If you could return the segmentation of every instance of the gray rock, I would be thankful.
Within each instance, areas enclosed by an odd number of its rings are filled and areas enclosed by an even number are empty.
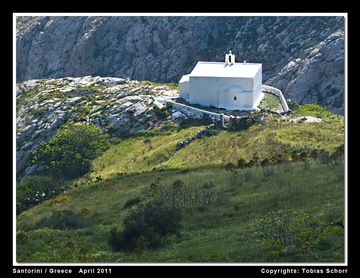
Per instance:
[[[177,111],[173,113],[172,112],[172,117],[176,119],[177,118],[185,116],[181,113],[182,112]]]
[[[33,125],[30,125],[26,127],[18,134],[17,139],[17,144],[20,144],[37,129],[36,124],[31,124]]]
[[[123,100],[128,102],[135,103],[136,103],[143,100],[141,97],[137,96],[127,96],[123,98]]]
[[[224,51],[231,49],[236,55],[237,61],[263,62],[263,80],[286,92],[288,97],[293,97],[304,103],[315,98],[318,102],[328,105],[337,111],[342,111],[341,96],[343,90],[341,84],[344,74],[338,70],[343,67],[343,58],[344,44],[337,38],[343,37],[344,17],[325,16],[283,17],[274,16],[226,17],[199,16],[191,17],[140,17],[116,16],[112,17],[86,16],[67,17],[57,16],[21,17],[17,18],[16,54],[17,58],[17,77],[18,81],[36,78],[92,75],[97,76],[115,76],[117,77],[75,78],[62,78],[61,82],[68,82],[69,89],[62,88],[67,91],[92,85],[112,84],[137,85],[124,78],[165,82],[178,82],[182,75],[190,72],[198,60],[223,61]],[[323,90],[322,85],[325,79],[335,84],[334,89]],[[35,88],[40,82],[29,82],[24,85],[25,89]],[[281,71],[294,60],[299,66]],[[140,90],[133,93],[141,93]]]
[[[35,143],[31,141],[28,142],[21,147],[21,150],[24,151],[30,149],[30,147]]]
[[[81,101],[81,97],[74,97],[72,98],[71,98],[67,100],[66,99],[66,103],[71,104],[73,104],[79,101],[80,99]]]
[[[45,169],[46,168],[42,165],[35,164],[37,165],[34,165],[27,167],[25,171],[24,170],[24,174],[21,179],[20,182],[21,183],[29,179],[30,177],[35,175],[39,173]]]
[[[131,110],[132,110],[134,114],[132,115],[135,117],[137,117],[144,113],[148,108],[146,107],[148,106],[143,103],[137,103],[131,106]]]
[[[35,173],[39,172],[39,169],[44,169],[44,166],[41,166],[36,164],[31,166],[27,168],[26,167],[25,174],[23,175],[28,176],[30,176],[35,174]]]
[[[331,34],[323,41],[308,50],[308,55],[304,58],[291,61],[274,77],[269,80],[269,83],[282,90],[287,98],[292,98],[301,103],[320,103],[326,106],[331,110],[337,113],[343,113],[344,109],[344,32],[336,32]]]
[[[31,153],[28,151],[17,151],[16,154],[16,173],[17,175],[23,171],[26,167],[27,163],[28,164]]]

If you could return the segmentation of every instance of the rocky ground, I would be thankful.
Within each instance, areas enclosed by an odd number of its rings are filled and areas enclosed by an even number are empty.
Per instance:
[[[344,110],[344,86],[345,82],[344,77],[344,31],[338,31],[331,34],[325,39],[314,46],[307,49],[304,53],[304,57],[295,59],[291,61],[276,75],[268,80],[267,83],[271,84],[281,89],[286,97],[294,99],[299,103],[320,103],[328,107],[332,111],[339,114],[343,114]]]
[[[42,170],[42,166],[32,164],[31,160],[33,151],[39,146],[40,142],[49,140],[63,124],[74,122],[91,122],[113,137],[122,137],[132,135],[139,131],[159,128],[168,123],[178,123],[189,116],[177,110],[166,105],[167,100],[179,101],[178,96],[178,85],[173,83],[155,83],[147,81],[139,81],[112,77],[87,76],[83,77],[70,77],[55,79],[35,79],[16,84],[16,166],[17,180],[20,181]],[[274,113],[278,114],[282,112],[279,100],[276,96],[266,93],[257,112],[261,114],[256,121],[265,124],[264,116]],[[247,116],[250,112],[240,111],[226,111],[225,114],[242,118]],[[292,121],[299,122],[316,121],[311,117],[306,118],[302,117]],[[211,112],[224,113],[223,109],[200,107]],[[292,120],[291,115],[281,116],[285,120]]]
[[[18,17],[16,25],[16,38],[17,80],[21,81],[38,78],[57,78],[67,76],[84,76],[88,75],[113,76],[141,80],[149,80],[159,82],[178,82],[182,75],[190,72],[198,61],[223,61],[225,52],[231,49],[236,56],[237,61],[259,62],[263,64],[263,83],[277,87],[284,92],[286,98],[294,98],[301,103],[315,102],[325,105],[334,112],[344,113],[344,17],[318,16],[279,17],[275,16],[223,17],[219,16],[171,17],[131,17],[121,16],[107,17],[45,16],[43,17]]]
[[[126,79],[106,77],[87,77],[38,80],[31,80],[17,84],[16,98],[17,108],[16,128],[17,170],[18,179],[40,170],[37,165],[31,165],[31,152],[43,141],[49,140],[63,123],[72,120],[77,122],[86,121],[93,123],[99,126],[105,131],[117,136],[135,133],[139,130],[150,129],[160,124],[158,111],[153,107],[163,107],[164,99],[178,96],[178,91],[171,85],[162,85],[154,83],[134,81]],[[174,118],[179,118],[179,112],[173,111]],[[167,118],[172,118],[171,112]]]

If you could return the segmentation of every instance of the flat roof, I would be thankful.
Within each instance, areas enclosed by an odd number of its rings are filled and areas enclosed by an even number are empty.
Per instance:
[[[263,64],[257,63],[243,63],[239,62],[231,65],[225,65],[225,62],[207,62],[199,61],[193,70],[190,75],[192,76],[205,77],[236,77],[251,78],[255,77],[257,73],[261,68]]]

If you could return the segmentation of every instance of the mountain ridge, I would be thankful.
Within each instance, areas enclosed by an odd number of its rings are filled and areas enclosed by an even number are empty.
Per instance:
[[[17,81],[44,78],[57,78],[67,76],[99,75],[162,82],[177,82],[183,74],[189,73],[198,60],[223,61],[223,54],[230,49],[235,53],[237,61],[263,62],[263,80],[265,84],[272,85],[284,91],[286,97],[291,97],[302,103],[316,102],[325,105],[332,111],[342,114],[344,109],[344,17],[278,17],[274,16],[264,17],[212,17],[208,16],[182,17],[125,17],[60,17],[47,16],[43,17],[18,17],[16,38],[17,44]]]

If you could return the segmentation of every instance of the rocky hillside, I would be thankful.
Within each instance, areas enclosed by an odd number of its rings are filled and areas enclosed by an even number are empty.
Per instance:
[[[344,33],[340,31],[332,34],[324,40],[305,51],[304,59],[298,58],[291,61],[276,75],[268,80],[267,82],[283,90],[284,94],[289,98],[295,99],[300,103],[321,103],[328,107],[333,111],[342,114],[344,109]]]
[[[161,85],[148,82],[131,81],[127,79],[95,77],[88,76],[80,78],[69,78],[38,80],[31,80],[17,84],[16,100],[17,104],[16,135],[17,145],[17,176],[19,180],[40,170],[38,165],[31,165],[31,152],[38,146],[40,142],[49,140],[55,133],[61,125],[70,120],[77,122],[86,121],[93,123],[101,127],[104,131],[114,135],[121,135],[132,134],[139,130],[150,129],[169,119],[179,117],[180,111],[174,115],[170,114],[165,116],[159,108],[163,107],[164,98],[173,97],[179,95],[172,85]]]
[[[263,63],[263,78],[265,83],[276,86],[285,92],[286,97],[291,97],[301,102],[316,102],[324,104],[337,113],[343,113],[344,101],[344,19],[340,17],[17,17],[17,80],[21,81],[36,78],[51,78],[69,76],[95,75],[167,82],[177,82],[182,75],[190,71],[198,60],[223,61],[224,53],[230,49],[235,53],[238,61],[244,60]]]

